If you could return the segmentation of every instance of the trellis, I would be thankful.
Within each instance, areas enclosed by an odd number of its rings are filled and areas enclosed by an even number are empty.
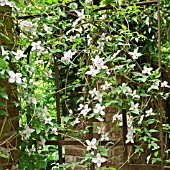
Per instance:
[[[159,170],[170,169],[170,166],[164,166],[164,162],[162,161],[161,162],[161,165],[157,165],[137,164],[129,164],[128,161],[128,151],[127,146],[131,144],[125,144],[126,139],[127,129],[127,124],[126,111],[124,110],[122,111],[123,123],[123,143],[120,142],[115,145],[116,146],[124,145],[125,149],[124,154],[124,164],[122,165],[122,169],[125,170]],[[122,7],[133,6],[134,4],[137,6],[147,5],[151,5],[155,4],[156,7],[157,5],[158,27],[158,67],[161,68],[161,28],[160,7],[160,0],[152,0],[154,1],[142,2],[134,3],[117,5],[117,7],[121,6]],[[60,92],[59,75],[58,62],[58,58],[57,53],[54,59],[55,76],[56,94],[56,110],[57,124],[60,125],[61,123],[60,99]],[[59,140],[47,140],[45,144],[48,145],[58,145],[59,164],[63,164],[62,151],[62,146],[69,145],[81,145],[80,141],[74,140],[76,141],[70,140],[62,140],[62,135],[61,130],[59,130],[58,139]],[[159,128],[161,155],[161,160],[164,158],[163,136],[162,119],[162,101],[160,97],[159,96],[160,116],[160,130]],[[91,119],[90,118],[89,123],[91,127],[89,130],[89,138],[92,139],[93,137],[93,129],[92,124],[95,120]],[[111,6],[104,6],[106,7],[101,7],[98,9],[94,10],[95,12],[103,10],[113,9],[113,7]],[[43,15],[34,15],[32,16],[22,16],[18,18],[20,19],[24,19],[40,17]],[[77,17],[75,14],[66,11],[67,15]],[[103,141],[102,140],[101,145],[105,145],[106,143],[107,142]],[[90,166],[91,170],[94,170],[94,165]]]

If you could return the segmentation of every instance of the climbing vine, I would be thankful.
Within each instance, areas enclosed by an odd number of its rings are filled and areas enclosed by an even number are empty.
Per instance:
[[[12,169],[64,169],[70,167],[74,168],[77,164],[85,164],[88,169],[93,163],[96,168],[107,167],[107,157],[109,149],[116,143],[112,135],[114,130],[124,126],[122,112],[126,112],[127,125],[126,144],[133,144],[134,148],[128,157],[129,161],[135,162],[134,155],[138,155],[139,160],[141,154],[144,158],[144,163],[161,163],[160,142],[158,137],[160,124],[160,111],[163,115],[163,130],[169,135],[169,125],[164,102],[169,98],[169,92],[170,84],[168,83],[167,76],[170,68],[169,43],[166,32],[170,19],[168,15],[169,4],[165,0],[161,2],[161,9],[162,25],[161,32],[162,46],[161,69],[158,65],[158,18],[156,4],[150,5],[136,6],[134,0],[134,5],[123,7],[120,5],[129,2],[114,2],[102,1],[97,5],[90,1],[80,2],[55,0],[41,1],[35,1],[26,2],[16,1],[10,2],[8,1],[0,2],[0,6],[8,5],[13,8],[14,32],[16,37],[13,50],[8,50],[5,46],[1,46],[0,73],[1,77],[7,79],[9,83],[16,84],[18,99],[15,103],[19,110],[19,122],[18,137],[22,140],[18,147],[20,153],[18,162]],[[52,145],[45,145],[47,140],[57,140],[60,133],[64,138],[68,138],[76,140],[86,147],[86,153],[82,161],[70,164],[64,163],[58,165],[58,146]],[[55,95],[56,91],[55,81],[54,62],[57,58],[60,77],[60,88],[61,124],[57,124],[56,117]],[[114,107],[112,115],[113,128],[106,131],[105,124],[105,120],[107,116],[107,108]],[[94,133],[98,134],[97,137],[88,138],[88,134],[92,125],[87,122],[92,119],[99,121],[98,125],[93,124]],[[7,95],[4,88],[0,88],[0,95],[7,100]],[[12,62],[16,67],[15,71],[11,69],[8,62]],[[101,6],[111,5],[112,9],[105,9],[101,10]],[[9,116],[4,110],[0,114],[4,116]],[[148,147],[148,153],[144,157],[143,152]],[[101,145],[101,141],[106,141],[106,145]],[[168,153],[168,147],[163,150]],[[165,156],[164,162],[169,162]],[[164,105],[160,105],[160,99]],[[5,154],[0,155],[5,157]]]

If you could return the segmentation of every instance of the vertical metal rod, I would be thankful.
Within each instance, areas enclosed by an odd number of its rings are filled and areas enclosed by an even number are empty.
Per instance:
[[[55,77],[56,93],[56,103],[57,119],[57,124],[60,125],[61,125],[61,121],[60,108],[60,94],[59,89],[60,91],[59,76],[58,62],[58,58],[57,55],[54,59],[54,65],[55,73]],[[58,144],[59,164],[62,164],[63,163],[62,156],[62,145],[61,141],[62,139],[61,130],[57,131],[59,132],[58,137]]]
[[[160,113],[160,140],[161,156],[161,170],[164,170],[164,155],[163,140],[163,131],[162,122],[163,124],[162,117],[162,100],[160,95],[159,98],[159,103],[160,111],[159,109]],[[161,72],[161,23],[160,8],[160,0],[158,0],[158,10],[157,8],[158,12],[157,10],[158,22],[158,66],[160,69]],[[159,83],[160,89],[160,93],[161,91],[161,86]]]
[[[126,162],[128,158],[128,151],[126,143],[126,139],[127,129],[127,123],[126,110],[122,110],[123,127],[122,131],[123,129],[123,139],[124,149],[123,158],[123,162]],[[127,162],[123,168],[125,169],[123,170],[127,170]]]

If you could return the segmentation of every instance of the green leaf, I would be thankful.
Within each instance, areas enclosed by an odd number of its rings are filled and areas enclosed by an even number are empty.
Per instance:
[[[0,58],[0,68],[4,68],[3,69],[8,67],[8,62],[7,62]]]
[[[158,130],[152,129],[148,131],[152,133],[153,132],[158,132]]]
[[[0,92],[0,96],[8,100],[8,95],[4,92]]]
[[[150,85],[152,86],[148,89],[148,93],[149,92],[153,89],[158,90],[159,89],[158,86],[154,85]]]
[[[0,36],[4,37],[6,39],[11,42],[10,38],[4,34],[0,32]]]
[[[154,154],[155,157],[157,157],[159,153],[159,151],[156,151]]]
[[[8,116],[8,113],[3,110],[0,110],[0,115],[4,116]]]
[[[7,158],[9,158],[9,156],[4,154],[0,152],[0,157]],[[0,168],[1,170],[1,166]]]

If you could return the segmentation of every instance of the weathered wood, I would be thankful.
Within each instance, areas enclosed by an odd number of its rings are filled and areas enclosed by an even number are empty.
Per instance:
[[[129,164],[128,169],[129,170],[160,170],[161,168],[162,167],[158,165],[154,165],[142,164]],[[166,170],[170,170],[170,166],[164,166],[164,169]]]

